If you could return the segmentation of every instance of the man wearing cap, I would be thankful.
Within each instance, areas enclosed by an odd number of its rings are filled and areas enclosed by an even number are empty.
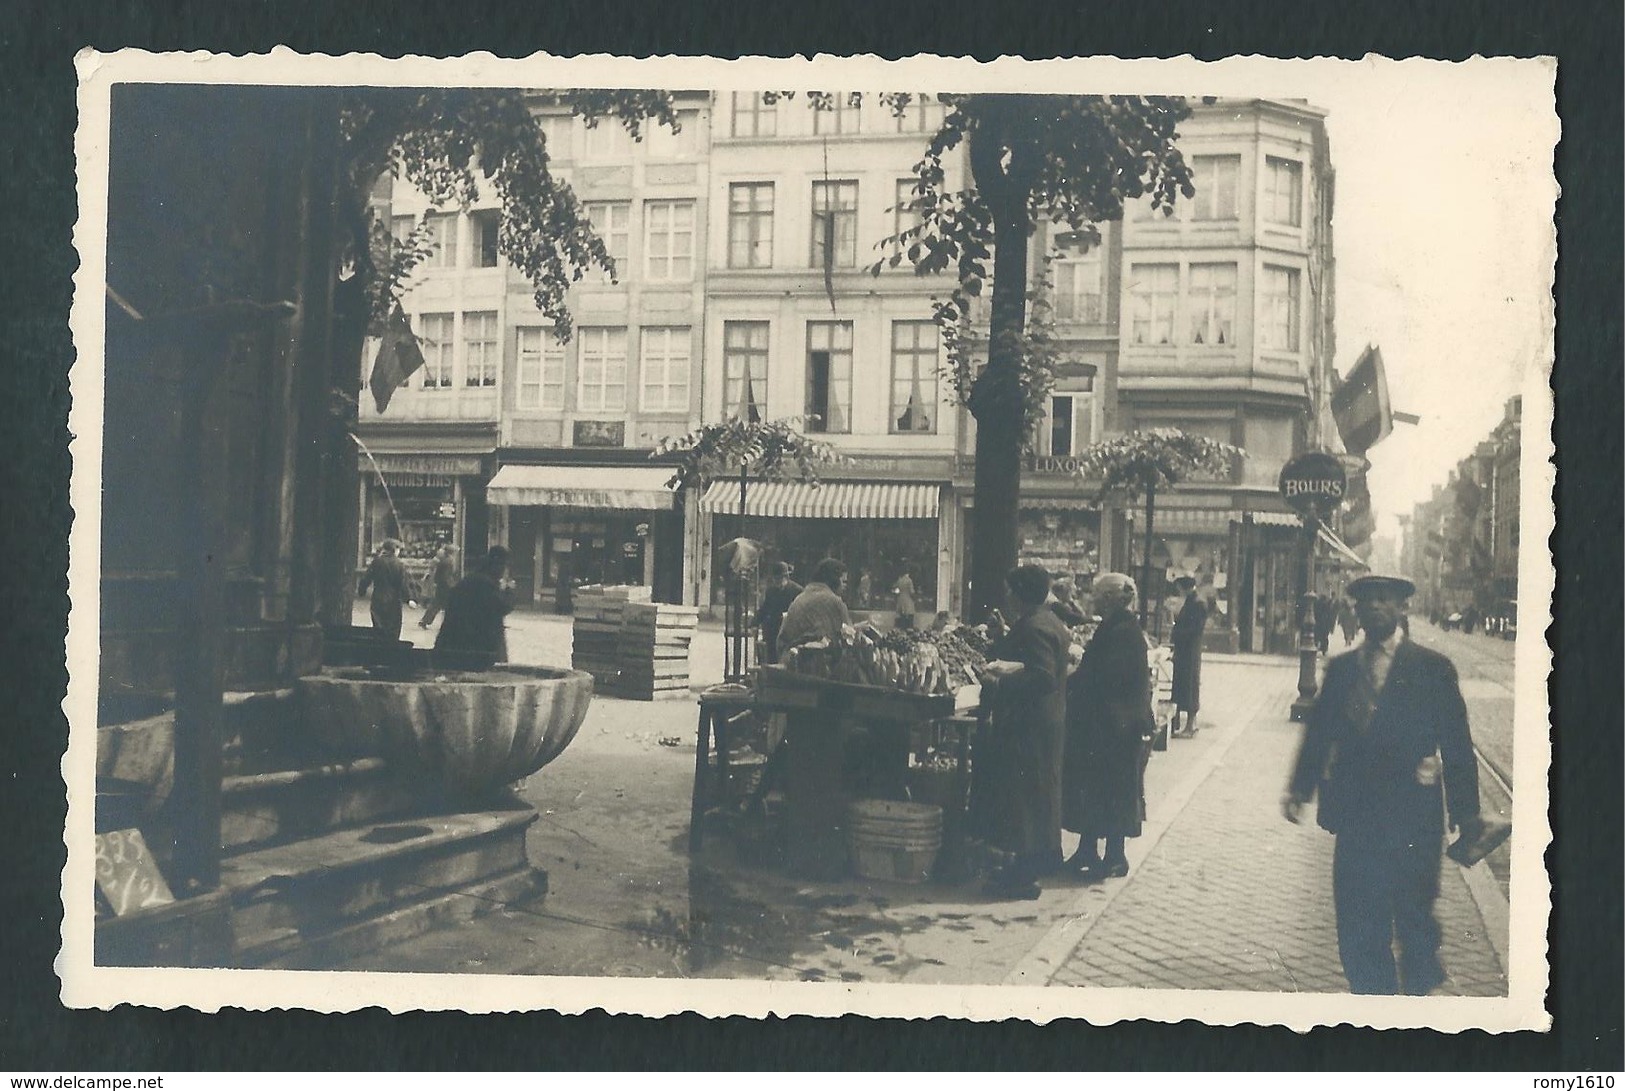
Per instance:
[[[1354,993],[1426,995],[1445,980],[1438,955],[1441,933],[1432,908],[1438,893],[1447,803],[1451,827],[1460,827],[1464,841],[1481,834],[1477,771],[1466,711],[1455,668],[1447,657],[1408,641],[1400,624],[1415,585],[1402,577],[1367,575],[1352,582],[1348,589],[1365,636],[1360,646],[1331,660],[1312,711],[1282,810],[1296,824],[1303,806],[1318,793],[1317,822],[1335,836],[1333,883],[1340,957],[1351,989]],[[1392,947],[1396,937],[1401,948],[1397,966]]]
[[[391,641],[399,640],[403,623],[402,606],[409,597],[409,577],[399,557],[401,543],[392,538],[385,540],[360,581],[359,592],[365,596],[370,592],[370,615],[373,629],[382,637]]]

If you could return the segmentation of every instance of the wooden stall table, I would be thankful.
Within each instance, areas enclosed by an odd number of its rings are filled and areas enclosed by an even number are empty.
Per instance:
[[[699,851],[703,842],[703,826],[706,814],[726,799],[729,775],[728,758],[728,732],[731,721],[753,708],[754,695],[748,688],[731,685],[708,688],[700,694],[692,796],[689,847],[691,853]],[[714,772],[709,758],[714,743],[716,766]]]
[[[834,879],[847,874],[846,813],[850,799],[842,766],[847,742],[855,724],[864,723],[885,727],[939,720],[953,711],[952,695],[917,695],[885,687],[831,681],[794,673],[779,666],[766,666],[759,672],[755,706],[758,711],[783,712],[788,717],[785,744],[789,747],[785,786],[786,804],[787,857],[791,872],[807,878]]]

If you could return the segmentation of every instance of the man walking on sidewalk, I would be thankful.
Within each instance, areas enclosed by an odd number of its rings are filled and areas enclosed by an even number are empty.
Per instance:
[[[1400,625],[1414,584],[1400,577],[1367,575],[1348,586],[1366,639],[1357,649],[1332,659],[1313,709],[1283,806],[1286,819],[1298,822],[1302,806],[1318,793],[1317,822],[1335,836],[1333,886],[1340,956],[1351,990],[1356,993],[1425,995],[1445,980],[1438,953],[1442,933],[1432,911],[1439,889],[1446,800],[1451,824],[1475,839],[1482,829],[1476,764],[1464,702],[1454,666],[1445,656],[1408,641]],[[1396,968],[1393,945],[1397,937],[1401,953]]]

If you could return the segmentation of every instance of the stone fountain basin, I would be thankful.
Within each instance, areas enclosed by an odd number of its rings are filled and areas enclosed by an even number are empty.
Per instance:
[[[582,671],[505,664],[486,671],[424,670],[406,673],[351,667],[328,668],[300,680],[299,689],[312,735],[338,760],[378,756],[403,774],[420,776],[452,796],[480,795],[527,777],[557,758],[573,740],[587,712],[593,693],[593,677]]]

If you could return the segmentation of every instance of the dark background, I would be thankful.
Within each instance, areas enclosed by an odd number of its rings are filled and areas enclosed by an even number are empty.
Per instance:
[[[611,0],[183,4],[83,1],[76,4],[16,3],[0,29],[0,143],[6,157],[0,314],[7,385],[0,406],[1,671],[6,679],[0,734],[0,1070],[685,1068],[1084,1068],[1620,1070],[1621,1066],[1621,147],[1621,10],[1616,2],[1218,2],[1065,3],[1003,0],[907,6],[850,0],[643,5]],[[1301,1035],[1278,1029],[1129,1024],[1111,1027],[794,1019],[773,1021],[583,1017],[272,1013],[63,1010],[52,965],[60,943],[65,669],[68,366],[73,354],[67,323],[73,269],[75,52],[83,47],[260,52],[280,43],[302,52],[454,55],[481,49],[512,57],[543,49],[553,53],[768,55],[843,53],[976,55],[1270,56],[1557,55],[1560,115],[1557,416],[1558,486],[1554,813],[1553,1033],[1491,1036],[1328,1028]],[[1394,183],[1418,200],[1450,200],[1399,164]]]

